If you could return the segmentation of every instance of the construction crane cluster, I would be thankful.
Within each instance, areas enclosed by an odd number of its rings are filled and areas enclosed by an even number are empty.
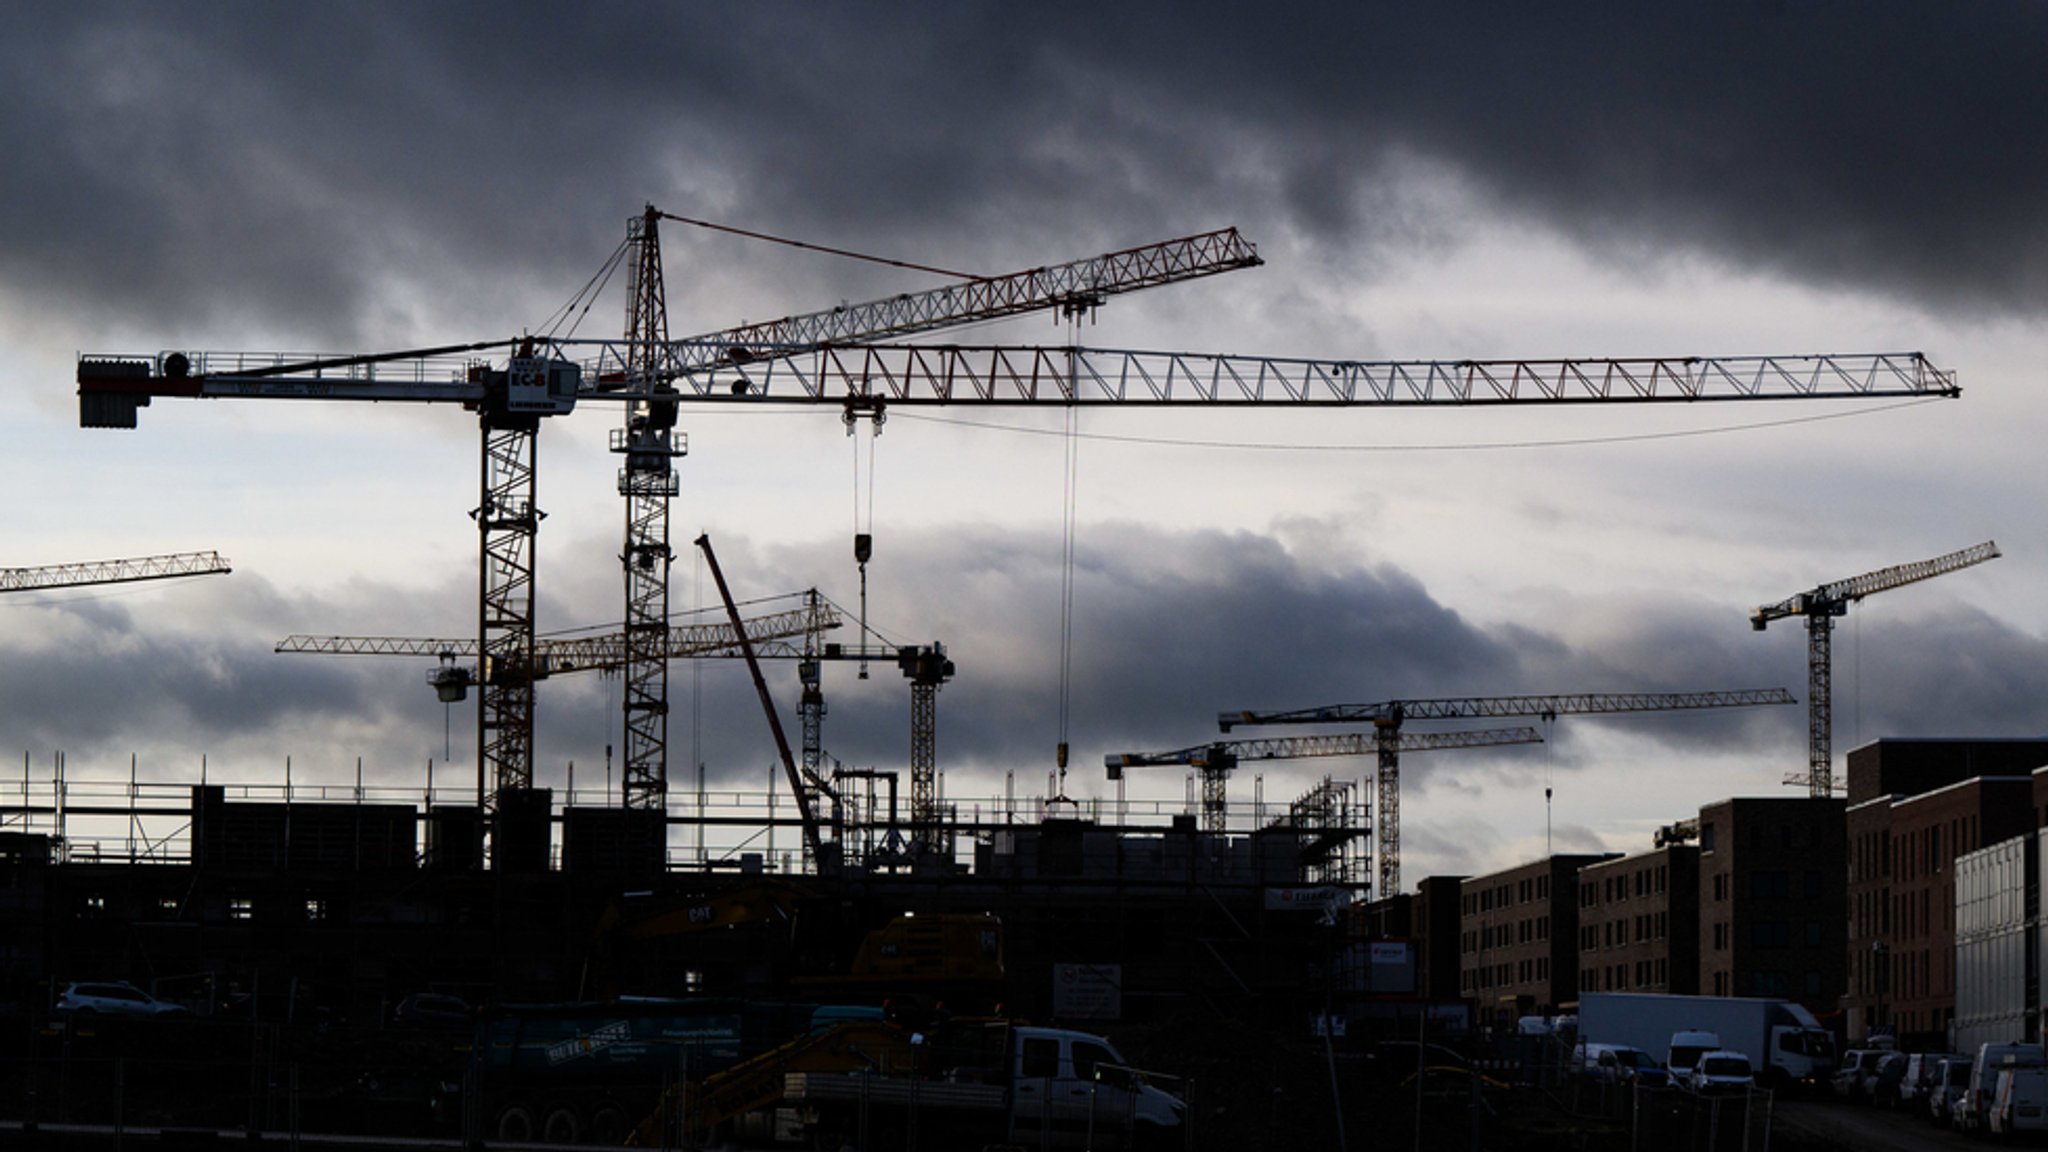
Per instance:
[[[533,687],[554,657],[537,638],[534,618],[539,426],[588,402],[618,403],[624,416],[611,445],[623,458],[617,486],[626,503],[622,564],[626,615],[620,654],[627,736],[622,795],[629,808],[661,808],[666,793],[667,661],[674,653],[668,617],[668,504],[677,494],[673,462],[687,451],[678,416],[683,405],[828,405],[849,422],[882,419],[888,406],[1168,406],[1186,409],[1523,405],[1957,396],[1955,380],[1916,352],[1847,355],[1404,361],[1331,360],[1056,347],[887,343],[970,323],[1042,311],[1069,316],[1092,310],[1114,295],[1257,266],[1257,250],[1230,228],[1062,264],[953,284],[675,340],[669,339],[658,225],[670,216],[650,207],[629,222],[621,257],[629,260],[627,319],[621,339],[576,340],[529,336],[379,353],[324,356],[178,350],[146,355],[81,355],[76,369],[82,426],[129,429],[154,398],[228,398],[455,404],[477,414],[480,434],[477,660],[479,804],[488,810],[501,792],[532,788]],[[911,750],[913,820],[932,820],[935,765],[930,747]],[[904,670],[925,702],[952,671],[941,650],[916,656]],[[1398,845],[1385,824],[1398,811],[1382,782],[1382,853]],[[1399,874],[1382,856],[1382,881]]]
[[[1465,720],[1525,716],[1549,721],[1566,714],[1621,713],[1790,704],[1796,701],[1783,689],[1712,692],[1575,694],[1411,699],[1277,711],[1229,711],[1219,715],[1219,728],[1226,733],[1236,727],[1281,724],[1361,723],[1373,725],[1371,746],[1377,757],[1375,809],[1376,891],[1384,896],[1401,892],[1400,825],[1400,757],[1408,738],[1402,726],[1409,721]]]
[[[1210,833],[1224,834],[1227,824],[1227,779],[1241,762],[1312,757],[1368,755],[1380,750],[1378,736],[1342,733],[1214,742],[1166,752],[1111,754],[1104,759],[1109,780],[1120,780],[1126,769],[1159,766],[1186,766],[1197,770],[1201,784],[1202,827]],[[1542,735],[1531,727],[1399,734],[1393,739],[1400,751],[1418,752],[1542,742]]]

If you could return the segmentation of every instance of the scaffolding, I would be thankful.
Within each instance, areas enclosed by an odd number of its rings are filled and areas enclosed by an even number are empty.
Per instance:
[[[411,813],[421,845],[431,845],[433,821],[448,813],[474,809],[474,782],[450,771],[438,779],[429,761],[424,786],[388,784],[369,778],[360,762],[349,781],[311,779],[287,757],[280,773],[260,782],[226,779],[202,763],[195,779],[145,771],[133,757],[124,772],[74,771],[60,752],[40,767],[24,755],[19,773],[0,780],[0,833],[47,837],[53,862],[191,863],[195,858],[194,827],[203,797],[230,806],[281,805],[288,821],[291,809],[342,806]],[[695,788],[670,790],[662,809],[661,866],[673,870],[753,869],[793,875],[811,870],[802,848],[800,814],[769,772],[759,788]],[[939,811],[954,863],[969,865],[976,850],[999,835],[1052,821],[1077,821],[1115,834],[1145,835],[1190,828],[1199,815],[1197,798],[1134,800],[1123,797],[1017,796],[1013,787],[1006,795],[942,800]],[[1315,882],[1349,883],[1360,874],[1366,811],[1353,782],[1335,783],[1326,777],[1273,826],[1293,829]],[[896,867],[910,835],[909,813],[895,802],[895,772],[838,767],[846,863],[869,870]],[[609,775],[593,783],[587,773],[580,782],[572,766],[565,787],[535,790],[547,805],[550,867],[563,864],[563,830],[573,816],[617,808],[618,792]],[[1233,827],[1263,827],[1267,808],[1261,797],[1231,813]]]

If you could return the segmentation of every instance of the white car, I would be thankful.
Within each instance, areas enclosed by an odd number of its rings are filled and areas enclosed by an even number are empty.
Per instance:
[[[77,1016],[95,1015],[153,1017],[187,1014],[189,1010],[185,1006],[157,998],[131,984],[123,982],[76,982],[67,986],[57,998],[53,1009],[59,1014]]]
[[[1575,1047],[1567,1067],[1569,1071],[1583,1075],[1599,1083],[1618,1084],[1642,1084],[1647,1087],[1664,1085],[1667,1079],[1665,1067],[1646,1052],[1633,1046],[1582,1042]]]
[[[1688,1089],[1700,1095],[1749,1091],[1754,1085],[1753,1072],[1748,1058],[1744,1053],[1726,1050],[1717,1050],[1704,1053],[1694,1066],[1686,1081]]]

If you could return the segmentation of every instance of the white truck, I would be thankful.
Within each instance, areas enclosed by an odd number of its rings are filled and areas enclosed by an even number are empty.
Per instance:
[[[986,1022],[937,1029],[912,1041],[917,1050],[910,1067],[890,1072],[878,1068],[836,1072],[790,1071],[782,1077],[780,1138],[832,1149],[863,1134],[872,1146],[947,1149],[1002,1144],[1033,1148],[1170,1149],[1185,1143],[1185,1103],[1129,1067],[1109,1041],[1093,1034],[1062,1029]]]
[[[1674,1035],[1681,1032],[1712,1032],[1722,1048],[1747,1055],[1760,1085],[1771,1087],[1810,1085],[1826,1080],[1835,1066],[1835,1045],[1833,1036],[1800,1004],[1777,999],[1624,993],[1583,993],[1579,1002],[1579,1034],[1586,1041],[1636,1046],[1669,1063]]]

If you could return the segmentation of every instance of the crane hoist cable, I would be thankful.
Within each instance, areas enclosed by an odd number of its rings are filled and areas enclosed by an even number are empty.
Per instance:
[[[1071,705],[1074,583],[1078,494],[1080,430],[1079,405],[1069,404],[1064,409],[1063,434],[1063,499],[1062,522],[1061,615],[1058,701],[1058,740],[1056,754],[1057,779],[1056,798],[1065,798],[1064,783],[1069,762]],[[1078,329],[1082,310],[1070,307],[1063,313],[1069,329],[1068,347],[1078,346]]]
[[[850,408],[845,415],[846,431],[852,444],[853,482],[854,552],[859,574],[859,627],[862,638],[862,652],[866,652],[868,591],[867,565],[872,555],[872,538],[876,449],[883,413],[878,409],[871,414],[868,450],[867,480],[865,494],[862,485],[861,446],[858,432],[859,418]],[[858,679],[869,679],[869,664],[864,654],[858,663]]]

